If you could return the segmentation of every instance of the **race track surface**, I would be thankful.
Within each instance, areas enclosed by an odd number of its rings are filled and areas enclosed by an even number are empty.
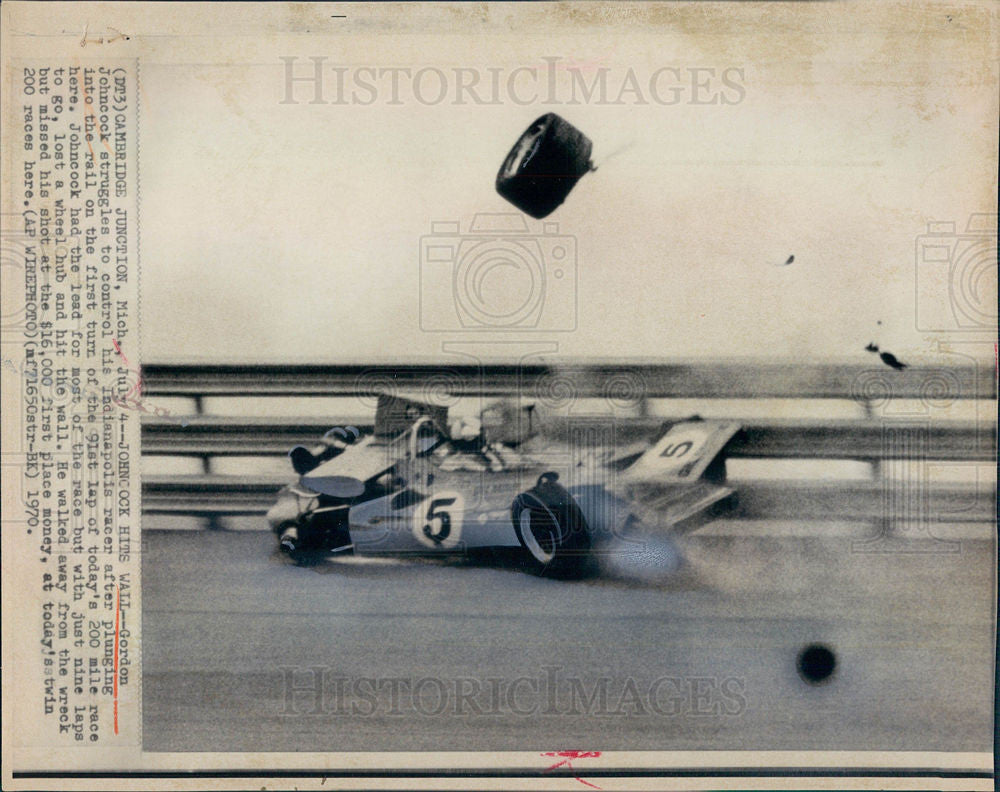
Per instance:
[[[835,523],[809,524],[720,521],[701,528],[676,545],[654,540],[642,555],[603,559],[601,574],[583,581],[539,580],[500,560],[350,559],[307,567],[293,567],[273,552],[274,538],[264,531],[145,531],[143,549],[143,746],[148,751],[579,750],[653,749],[990,751],[992,747],[994,544],[990,525],[942,525],[935,533],[961,543],[950,552],[906,552],[928,544],[911,540],[916,528],[879,552],[862,552],[856,542],[872,534],[863,526]],[[825,684],[807,684],[795,670],[798,651],[816,641],[833,649],[838,665]]]

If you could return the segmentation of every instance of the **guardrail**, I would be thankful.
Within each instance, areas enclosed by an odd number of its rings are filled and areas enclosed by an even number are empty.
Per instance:
[[[994,370],[971,366],[912,366],[899,372],[878,364],[834,363],[797,364],[740,360],[701,363],[603,362],[568,362],[556,364],[517,362],[498,364],[393,363],[333,365],[241,365],[151,364],[143,367],[143,387],[147,394],[189,397],[303,395],[341,396],[373,393],[386,388],[463,395],[544,395],[561,388],[578,397],[630,396],[636,398],[836,398],[867,402],[895,398],[946,401],[960,399],[996,399],[997,390]]]
[[[616,434],[621,440],[651,431],[664,419],[646,415],[649,398],[778,398],[851,400],[865,408],[865,419],[743,420],[745,431],[729,448],[732,457],[766,459],[846,459],[873,462],[873,480],[827,481],[740,480],[740,505],[734,516],[744,518],[991,521],[995,519],[995,484],[951,484],[878,478],[882,460],[903,460],[981,463],[996,460],[996,425],[993,419],[936,422],[933,411],[956,400],[995,401],[997,392],[995,372],[974,367],[916,367],[901,371],[851,364],[796,364],[740,362],[707,363],[607,363],[444,365],[439,363],[324,366],[226,366],[153,364],[143,368],[143,392],[149,396],[191,396],[200,414],[205,396],[368,396],[385,390],[423,393],[427,396],[512,396],[565,405],[575,398],[601,398],[631,407],[632,417],[614,417]],[[337,424],[370,428],[371,416],[272,419],[196,415],[184,418],[143,416],[143,454],[197,457],[205,460],[205,475],[143,477],[143,511],[209,515],[262,513],[289,476],[222,476],[209,472],[212,457],[284,455],[295,444],[314,445],[325,430]],[[877,409],[896,400],[914,400],[917,408],[879,418]],[[560,433],[560,421],[543,424],[543,430]]]
[[[888,432],[920,434],[935,459],[949,461],[988,461],[996,455],[995,425],[982,426],[969,421],[935,425],[917,421],[894,421],[888,423],[867,419],[831,420],[773,420],[747,419],[742,421],[745,431],[730,444],[727,454],[737,458],[817,458],[862,460],[903,459],[913,452],[905,445],[891,442]],[[184,426],[174,420],[150,418],[143,422],[143,453],[153,455],[192,456],[207,458],[218,456],[264,456],[285,455],[296,444],[315,445],[323,433],[331,427],[353,425],[364,431],[371,431],[371,418],[341,416],[328,418],[290,418],[286,420],[225,417],[191,417]],[[623,440],[654,431],[665,419],[649,417],[615,417],[616,434]]]

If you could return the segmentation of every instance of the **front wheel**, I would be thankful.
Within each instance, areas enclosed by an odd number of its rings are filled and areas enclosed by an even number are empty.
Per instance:
[[[589,561],[591,544],[589,531],[580,509],[566,489],[555,483],[554,474],[544,474],[535,487],[517,497],[512,505],[511,514],[514,529],[524,551],[529,568],[533,573],[557,577],[577,577],[585,572]]]
[[[304,527],[297,521],[287,521],[282,523],[275,528],[275,532],[278,537],[279,547],[284,553],[293,554],[301,550],[305,549],[309,537]]]

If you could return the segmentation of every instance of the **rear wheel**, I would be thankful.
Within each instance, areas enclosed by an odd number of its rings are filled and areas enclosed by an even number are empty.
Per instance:
[[[575,577],[585,572],[589,562],[591,543],[588,528],[578,506],[567,491],[555,482],[555,474],[543,474],[534,488],[518,496],[512,505],[511,515],[515,531],[524,551],[528,567],[534,573],[557,577]]]

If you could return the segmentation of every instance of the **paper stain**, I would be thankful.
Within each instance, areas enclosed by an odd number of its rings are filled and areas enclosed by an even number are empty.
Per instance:
[[[109,26],[105,28],[105,32],[98,34],[91,34],[89,28],[89,23],[86,23],[84,31],[80,43],[80,47],[85,47],[89,44],[95,44],[99,45],[108,44],[118,41],[126,41],[130,40],[130,36],[126,35],[116,28]]]

